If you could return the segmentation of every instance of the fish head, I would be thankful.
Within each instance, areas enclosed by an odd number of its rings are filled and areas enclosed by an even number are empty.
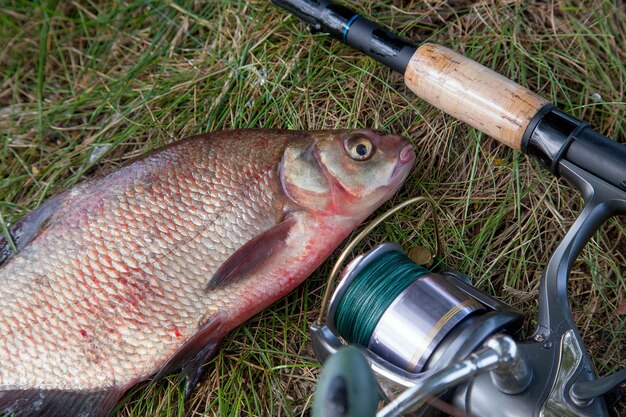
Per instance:
[[[393,134],[385,134],[371,129],[361,129],[346,131],[323,131],[313,132],[305,138],[294,141],[287,145],[280,165],[281,179],[283,189],[287,196],[301,207],[321,213],[341,215],[350,217],[368,215],[398,190],[406,178],[415,161],[415,153],[411,144],[401,136]]]

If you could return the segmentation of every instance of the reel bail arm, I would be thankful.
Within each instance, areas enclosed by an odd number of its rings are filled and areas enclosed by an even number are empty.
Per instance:
[[[376,414],[376,417],[396,417],[417,407],[427,399],[485,372],[489,372],[497,387],[504,392],[511,394],[523,392],[532,381],[533,373],[522,353],[517,347],[516,342],[510,337],[502,334],[491,337],[480,350],[473,353],[467,358],[418,380],[414,386],[404,392],[393,401]]]

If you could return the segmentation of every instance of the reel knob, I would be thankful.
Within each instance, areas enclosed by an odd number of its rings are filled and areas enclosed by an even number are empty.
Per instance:
[[[368,363],[357,347],[347,346],[341,348],[327,360],[319,379],[314,396],[312,417],[375,417],[379,396],[378,385]]]

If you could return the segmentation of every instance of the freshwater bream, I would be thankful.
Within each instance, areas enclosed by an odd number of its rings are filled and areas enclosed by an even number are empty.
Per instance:
[[[190,389],[196,383],[200,366],[210,358],[226,333],[295,288],[310,275],[351,231],[399,188],[416,159],[412,147],[404,138],[370,130],[330,131],[243,130],[218,132],[191,138],[158,150],[103,177],[80,184],[56,196],[17,223],[11,231],[20,251],[12,256],[7,241],[0,239],[0,346],[0,410],[26,416],[104,416],[129,387],[156,374],[156,378],[181,368]]]

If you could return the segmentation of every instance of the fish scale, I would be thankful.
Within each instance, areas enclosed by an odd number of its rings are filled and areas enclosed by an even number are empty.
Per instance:
[[[195,270],[194,279],[189,279],[190,273],[178,288],[171,288],[158,259],[154,259],[155,253],[181,260],[187,266],[195,266],[197,261],[206,259],[199,254],[208,255],[207,247],[200,242],[196,242],[193,253],[197,256],[178,257],[181,253],[162,236],[168,236],[166,225],[172,225],[171,218],[178,217],[182,220],[179,224],[188,226],[191,217],[198,219],[194,224],[205,224],[197,209],[202,200],[192,196],[192,191],[184,193],[184,198],[171,191],[181,187],[182,182],[187,188],[192,181],[183,172],[159,172],[159,178],[148,177],[150,182],[162,181],[161,191],[170,190],[170,196],[186,209],[170,212],[170,219],[160,216],[161,211],[151,211],[159,197],[155,192],[155,188],[147,188],[143,181],[137,179],[139,184],[128,181],[127,176],[120,185],[116,174],[109,185],[114,190],[120,187],[117,198],[124,193],[129,204],[114,216],[99,216],[92,220],[94,204],[89,204],[89,213],[70,229],[80,231],[67,237],[68,230],[51,230],[29,248],[32,253],[48,251],[50,247],[56,246],[56,252],[65,256],[49,258],[44,271],[55,294],[65,294],[59,301],[59,310],[66,309],[65,316],[59,317],[60,310],[55,316],[57,321],[50,321],[50,327],[60,332],[65,328],[64,335],[70,343],[66,351],[70,353],[82,345],[80,330],[92,334],[98,340],[93,342],[105,346],[112,345],[107,333],[95,332],[95,321],[89,329],[83,319],[85,315],[82,304],[89,296],[99,298],[99,310],[109,312],[106,320],[127,329],[122,340],[126,351],[137,351],[144,343],[135,335],[141,335],[140,327],[147,324],[146,317],[155,317],[153,313],[163,309],[161,299],[182,304],[189,315],[196,319],[179,323],[179,332],[188,334],[194,331],[197,320],[205,313],[202,290],[210,277],[210,271]],[[125,226],[138,231],[127,236],[150,236],[146,239],[137,241],[146,260],[134,258],[143,276],[149,276],[153,278],[150,282],[139,280],[138,284],[143,287],[134,289],[119,280],[123,274],[111,267],[107,259],[109,249],[122,246],[118,236],[125,234],[108,232]],[[210,196],[221,198],[224,207],[231,203],[242,208],[245,198],[237,198],[236,192],[247,179],[236,175],[232,181],[236,185],[227,189],[227,193]],[[55,271],[67,270],[66,262],[69,258],[82,266],[83,279],[69,279],[59,276]],[[33,312],[32,307],[43,301],[36,292],[28,293],[30,302],[23,301],[21,311]],[[92,358],[91,363],[99,361],[101,356],[110,356],[111,364],[116,357],[128,366],[128,355],[108,355],[104,352]],[[28,367],[41,363],[34,358],[20,354],[15,360]],[[249,210],[242,211],[245,217],[259,215],[270,207],[253,207]],[[94,377],[89,371],[79,380],[75,380],[76,386],[89,388],[88,381]],[[198,231],[184,227],[176,230],[190,239],[201,235]],[[235,234],[242,239],[258,234],[261,230],[250,230],[247,237],[244,229],[238,229]],[[166,349],[171,337],[149,346],[152,349]],[[213,188],[211,176],[192,180],[203,182],[207,191]],[[12,271],[12,261],[3,269],[3,276],[14,276],[20,273]],[[20,323],[22,329],[31,326],[41,319],[31,314],[29,322]],[[93,248],[77,259],[70,255],[79,248]],[[31,332],[24,335],[24,339],[38,339],[40,329],[34,328]],[[220,226],[219,212],[212,207],[217,216],[210,216],[214,222],[206,227]],[[145,355],[136,355],[137,368],[147,361]],[[45,373],[54,374],[56,365],[40,367]],[[215,265],[226,258],[229,252],[223,251],[222,255],[211,261]],[[228,234],[217,231],[221,242],[228,241]],[[111,383],[126,382],[114,374],[111,379]],[[267,203],[268,199],[248,200],[252,204]],[[22,275],[31,275],[32,271],[27,267],[21,270]],[[222,184],[228,180],[218,174],[217,179]],[[153,165],[160,170],[162,165],[150,161],[147,165]],[[201,214],[210,213],[203,204]],[[11,338],[4,338],[5,346],[11,343]],[[58,248],[59,241],[65,242],[65,248]],[[86,276],[95,277],[97,282],[83,278]],[[125,280],[141,277],[135,273]],[[205,161],[203,166],[210,166],[213,161]],[[234,167],[226,166],[227,171],[232,172]],[[125,266],[137,272],[137,268],[131,268],[126,262]],[[125,220],[129,218],[135,219],[130,224]],[[46,376],[51,384],[57,382]],[[169,298],[164,294],[177,294]],[[170,164],[173,158],[165,158]],[[133,310],[133,302],[139,305]],[[79,343],[72,346],[73,339]],[[195,326],[184,326],[190,322]],[[60,377],[68,371],[62,370]],[[111,366],[117,369],[121,364]],[[196,311],[188,311],[196,306]],[[252,218],[248,223],[254,223]]]
[[[372,131],[329,131],[307,132],[246,130],[215,133],[182,141],[152,153],[102,177],[82,183],[48,201],[12,230],[31,237],[0,268],[0,410],[19,411],[25,416],[104,415],[126,389],[136,382],[183,368],[183,374],[195,381],[200,362],[209,357],[226,333],[297,286],[309,275],[351,230],[399,187],[415,159],[405,139],[392,135],[383,137]],[[381,172],[378,183],[369,179],[351,191],[319,164],[325,154],[334,153],[332,171],[352,176],[367,168]],[[357,163],[345,152],[351,134],[373,141],[381,150],[370,161]],[[352,205],[358,195],[360,207],[338,206],[340,192]],[[69,412],[61,403],[73,403]],[[359,183],[353,177],[348,184]]]

